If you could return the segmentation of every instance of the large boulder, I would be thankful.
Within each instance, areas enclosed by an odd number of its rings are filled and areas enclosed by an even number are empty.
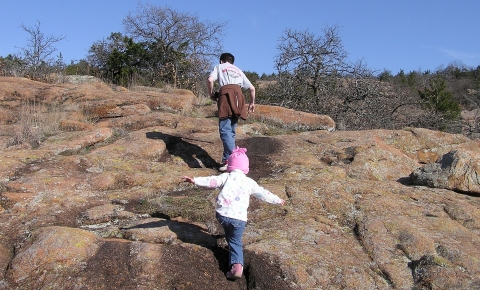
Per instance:
[[[453,150],[444,155],[435,162],[426,165],[413,171],[411,175],[412,182],[417,185],[421,185],[439,188],[443,188],[463,192],[467,192],[480,194],[480,168],[478,154],[461,150]]]

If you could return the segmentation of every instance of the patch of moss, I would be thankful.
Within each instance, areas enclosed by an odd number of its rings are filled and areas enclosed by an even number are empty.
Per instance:
[[[214,212],[214,209],[212,203],[208,197],[209,194],[204,191],[193,189],[179,192],[170,193],[167,195],[162,195],[155,197],[146,198],[140,201],[140,211],[157,217],[167,218],[167,219],[180,217],[195,222],[204,222],[210,219]]]
[[[444,258],[440,256],[436,255],[435,257],[434,255],[433,261],[436,265],[447,268],[450,268],[451,266],[451,262],[445,258]]]

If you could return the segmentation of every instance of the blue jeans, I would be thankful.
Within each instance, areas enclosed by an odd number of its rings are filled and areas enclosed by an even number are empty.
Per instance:
[[[228,159],[232,152],[235,147],[235,142],[236,132],[235,132],[237,125],[238,121],[238,117],[230,117],[232,118],[220,119],[219,122],[219,129],[220,137],[222,141],[223,145],[223,149],[224,149],[222,157],[222,163],[225,163]]]
[[[237,263],[242,265],[244,265],[242,237],[245,229],[246,223],[247,222],[231,218],[225,217],[217,213],[216,214],[217,219],[224,229],[226,242],[228,243],[229,249],[229,256],[230,266]]]

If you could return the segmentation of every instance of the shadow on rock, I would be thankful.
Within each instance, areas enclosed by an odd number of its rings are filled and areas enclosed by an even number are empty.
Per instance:
[[[194,244],[209,249],[214,255],[219,265],[219,270],[224,272],[228,271],[228,259],[229,255],[228,250],[224,247],[218,245],[220,244],[216,241],[224,238],[223,232],[217,235],[213,235],[203,228],[193,224],[173,220],[169,220],[167,216],[167,220],[154,221],[140,224],[126,228],[121,229],[123,230],[148,229],[159,229],[163,227],[168,227],[169,231],[175,234],[177,239],[184,243]]]
[[[246,139],[237,141],[237,146],[247,148],[247,155],[249,158],[250,166],[250,170],[248,176],[255,180],[262,178],[267,177],[272,173],[272,169],[269,165],[270,160],[269,156],[276,154],[281,148],[281,143],[273,138],[265,137],[254,137]]]
[[[199,146],[183,140],[189,138],[182,137],[166,134],[159,132],[146,132],[146,138],[153,139],[159,139],[163,141],[166,145],[166,147],[170,155],[177,156],[181,158],[190,168],[200,168],[204,167],[209,168],[217,168],[219,165],[204,149]],[[198,140],[194,139],[190,139],[191,141],[213,143],[209,141]]]
[[[175,233],[177,239],[185,243],[190,243],[209,248],[217,246],[217,242],[215,238],[211,235],[203,228],[199,226],[193,224],[171,220],[161,220],[159,221],[155,221],[139,224],[131,227],[125,228],[122,230],[145,229],[150,229],[166,227],[172,232]]]
[[[400,183],[400,184],[408,186],[408,185],[412,185],[412,181],[411,177],[402,177],[400,178],[396,181]]]
[[[114,240],[104,242],[95,256],[86,263],[84,273],[72,282],[64,283],[65,286],[71,286],[62,289],[74,289],[69,283],[84,282],[74,286],[79,289],[195,289],[246,289],[246,281],[241,281],[233,283],[226,279],[223,272],[217,270],[218,266],[213,257],[204,251],[179,245],[167,245],[162,247],[152,244],[135,244]]]

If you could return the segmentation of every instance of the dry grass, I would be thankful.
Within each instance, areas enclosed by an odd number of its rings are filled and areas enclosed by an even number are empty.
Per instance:
[[[212,194],[205,190],[193,189],[189,189],[185,191],[175,192],[170,193],[167,195],[162,194],[160,195],[148,197],[141,201],[141,205],[140,212],[149,214],[153,216],[173,218],[180,217],[195,222],[204,222],[210,219],[213,211],[212,202],[213,204]]]
[[[197,96],[197,101],[196,105],[201,106],[209,106],[213,104],[212,98],[211,100],[209,96],[202,94],[201,94]]]
[[[137,86],[133,86],[129,88],[130,91],[135,92],[151,92],[168,93],[172,92],[174,90],[172,86],[170,85],[166,85],[164,86],[159,88],[157,87]]]
[[[43,141],[49,136],[53,135],[59,132],[59,125],[61,120],[65,117],[65,113],[61,112],[60,108],[55,104],[50,105],[40,104],[33,102],[27,102],[22,103],[19,114],[20,131],[16,132],[11,145],[26,144],[26,143],[30,144],[32,148],[36,148]]]
[[[105,104],[101,105],[97,104],[98,105],[85,105],[82,109],[82,113],[85,118],[84,121],[88,123],[95,123],[100,119],[105,117],[109,117],[114,109],[118,107],[114,104]]]

